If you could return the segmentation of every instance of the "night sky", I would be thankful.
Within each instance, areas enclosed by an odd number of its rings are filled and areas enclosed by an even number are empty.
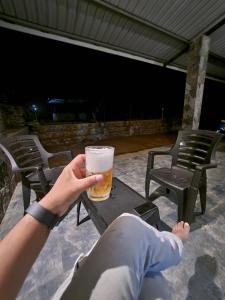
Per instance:
[[[161,111],[163,106],[165,116],[172,118],[178,118],[182,116],[186,73],[172,70],[133,60],[51,40],[0,28],[1,50],[1,75],[0,93],[7,94],[10,103],[26,105],[34,103],[42,107],[43,112],[48,110],[47,98],[52,97],[67,99],[83,99],[85,104],[78,106],[72,109],[104,111],[104,118],[109,119],[156,118],[161,116]],[[221,119],[225,119],[225,112],[222,105],[225,100],[225,84],[206,79],[201,121],[201,126],[207,129],[213,129]],[[65,105],[56,109],[71,110],[71,108]],[[48,118],[48,114],[43,113],[43,118]]]

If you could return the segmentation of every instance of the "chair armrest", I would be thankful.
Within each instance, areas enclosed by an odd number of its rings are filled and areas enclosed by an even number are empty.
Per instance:
[[[152,150],[148,152],[148,155],[147,170],[152,169],[154,166],[154,159],[156,155],[172,155],[171,152],[171,148],[170,150],[164,151],[154,150],[156,151]]]
[[[14,172],[18,172],[22,173],[26,172],[33,171],[37,172],[37,174],[39,178],[42,189],[44,193],[47,193],[49,190],[50,189],[49,184],[44,173],[42,166],[32,166],[30,167],[25,167],[21,168],[17,167],[13,169]],[[25,179],[27,178],[23,179],[21,180],[27,180]]]
[[[68,150],[66,151],[62,151],[54,153],[48,153],[51,155],[48,157],[55,157],[63,155],[67,156],[67,158],[71,161],[73,158],[72,151]]]
[[[12,170],[14,172],[22,172],[20,173],[31,171],[37,171],[43,168],[41,167],[43,166],[34,166],[24,167],[20,167],[14,166]]]
[[[217,163],[214,162],[214,163],[205,164],[196,166],[196,169],[201,171],[205,171],[206,169],[215,168],[217,167]]]
[[[196,169],[195,169],[191,184],[193,188],[198,188],[199,184],[200,179],[201,181],[202,173],[208,169],[212,168],[216,168],[217,166],[217,164],[215,163],[208,163],[210,164],[205,164],[196,166]]]
[[[150,150],[149,153],[150,154],[154,156],[157,155],[170,155],[171,154],[171,150],[162,151],[158,150]]]

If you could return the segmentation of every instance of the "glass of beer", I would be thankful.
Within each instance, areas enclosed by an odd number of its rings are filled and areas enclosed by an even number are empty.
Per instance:
[[[114,153],[114,147],[108,146],[85,146],[86,166],[86,176],[89,176],[99,174],[103,175],[104,180],[96,184],[92,187],[87,190],[87,194],[89,199],[95,201],[102,201],[108,199],[111,191],[112,185],[112,173]]]

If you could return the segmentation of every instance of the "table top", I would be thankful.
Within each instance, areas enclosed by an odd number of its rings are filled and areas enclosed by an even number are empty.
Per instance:
[[[142,204],[146,203],[145,198],[139,194],[134,190],[120,180],[114,176],[113,181],[112,188],[110,196],[107,200],[101,201],[92,201],[88,199],[86,192],[82,193],[82,202],[91,218],[95,224],[100,233],[104,231],[103,228],[106,229],[111,222],[120,215],[125,212],[129,212],[135,214],[134,208]],[[152,205],[154,208],[155,206],[153,203]]]

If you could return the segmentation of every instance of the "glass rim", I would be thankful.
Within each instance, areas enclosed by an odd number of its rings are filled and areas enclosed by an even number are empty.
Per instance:
[[[105,150],[103,149],[109,150],[113,150],[116,148],[112,146],[95,145],[88,145],[90,146],[85,146],[85,151],[86,149],[91,150]]]

